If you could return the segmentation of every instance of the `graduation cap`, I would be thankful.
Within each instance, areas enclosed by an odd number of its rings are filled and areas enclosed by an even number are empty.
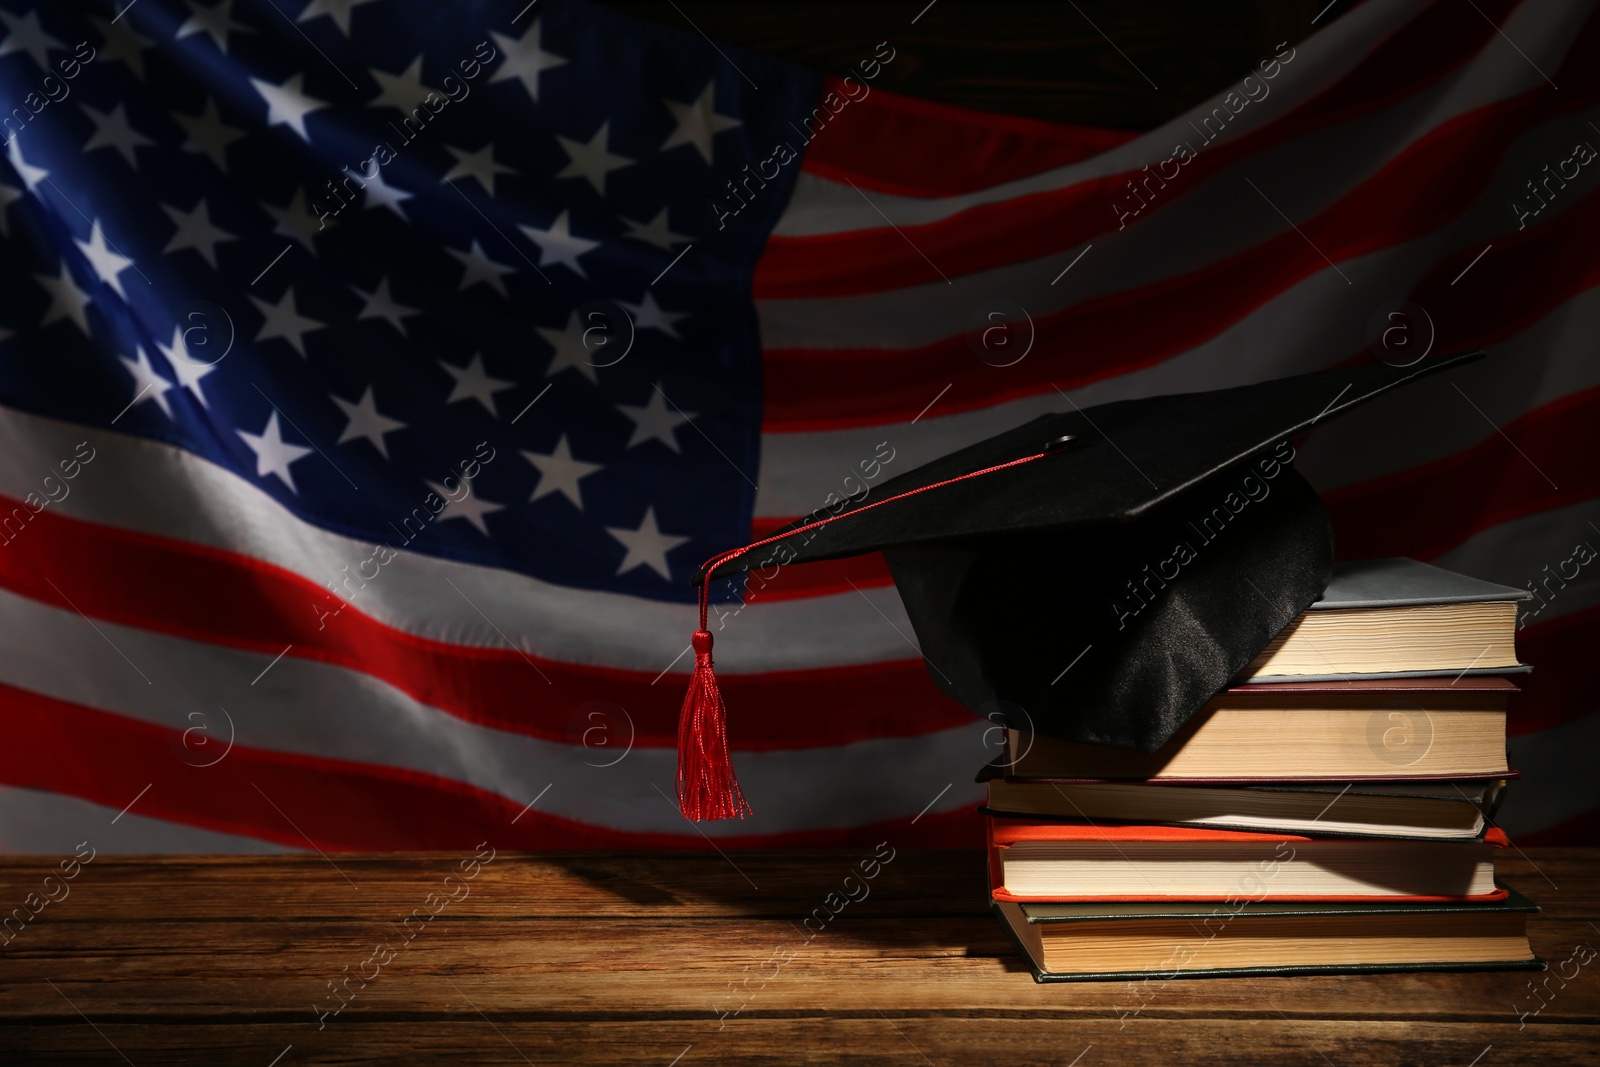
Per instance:
[[[706,628],[709,582],[761,564],[822,561],[882,550],[918,638],[928,671],[941,690],[991,722],[1077,741],[1155,751],[1322,593],[1332,572],[1332,528],[1313,488],[1293,470],[1290,438],[1410,380],[1482,356],[1471,352],[1399,368],[1382,363],[1329,370],[1217,391],[1140,398],[1046,415],[883,482],[877,495],[813,513],[755,542],[714,556],[693,579],[701,588],[695,666],[679,723],[678,801],[690,820],[741,817],[749,811],[733,773],[725,735],[725,709],[712,672],[712,636]]]

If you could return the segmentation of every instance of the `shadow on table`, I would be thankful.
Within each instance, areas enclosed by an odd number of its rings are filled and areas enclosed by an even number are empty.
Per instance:
[[[760,920],[783,923],[793,930],[790,942],[851,941],[892,949],[1006,959],[1007,966],[1025,970],[1008,935],[990,910],[984,854],[979,850],[886,850],[887,859],[874,862],[871,850],[578,853],[544,854],[540,858],[601,893],[600,903],[624,902],[644,917],[654,913],[678,921]]]

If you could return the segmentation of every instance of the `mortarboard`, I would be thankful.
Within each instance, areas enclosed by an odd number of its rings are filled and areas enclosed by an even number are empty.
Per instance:
[[[712,672],[712,636],[706,628],[709,582],[762,564],[821,561],[882,550],[917,636],[930,675],[941,690],[996,724],[1079,741],[1154,751],[1322,593],[1332,572],[1332,529],[1315,491],[1292,467],[1292,437],[1408,381],[1481,356],[1470,352],[1399,368],[1382,363],[1335,369],[1222,390],[1132,399],[1042,416],[884,482],[878,494],[815,512],[762,539],[710,558],[693,580],[701,589],[695,667],[680,719],[678,793],[683,814],[694,820],[741,816],[749,810],[734,778],[725,735],[725,709]]]

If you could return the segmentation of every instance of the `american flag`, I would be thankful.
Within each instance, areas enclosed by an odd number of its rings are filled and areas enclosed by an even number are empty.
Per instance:
[[[675,722],[689,671],[697,563],[826,503],[1042,412],[1141,395],[1219,387],[1352,362],[1486,346],[1494,357],[1314,432],[1299,453],[1335,518],[1341,557],[1408,555],[1537,592],[1518,643],[1536,669],[1514,707],[1512,761],[1525,772],[1500,820],[1518,842],[1593,839],[1600,784],[1584,763],[1600,742],[1591,654],[1600,629],[1600,487],[1599,274],[1599,23],[1588,3],[1372,0],[1241,72],[1238,85],[1142,136],[981,114],[894,95],[878,82],[905,42],[868,45],[849,77],[834,77],[570,0],[442,5],[421,0],[120,0],[112,6],[0,0],[0,102],[7,140],[0,172],[0,848],[68,850],[93,827],[106,851],[448,848],[808,845],[976,842],[974,769],[993,752],[993,729],[935,691],[881,559],[785,569],[720,593],[712,618],[736,764],[753,818],[691,826],[674,803]]]

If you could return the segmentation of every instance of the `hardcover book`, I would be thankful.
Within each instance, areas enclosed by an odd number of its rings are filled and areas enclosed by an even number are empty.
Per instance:
[[[1518,602],[1533,599],[1528,590],[1498,585],[1409,559],[1393,558],[1337,563],[1322,597],[1282,630],[1241,674],[1241,680],[1259,683],[1293,678],[1331,680],[1379,676],[1486,675],[1529,670],[1515,657],[1514,640]]]
[[[1242,902],[1230,905],[1179,903],[995,903],[993,907],[1025,955],[1038,982],[1155,978],[1163,979],[1430,970],[1544,969],[1527,940],[1526,919],[1540,909],[1512,889],[1493,903],[1320,903]]]
[[[989,780],[987,812],[998,817],[1032,817],[1084,822],[1195,826],[1225,829],[1302,833],[1311,836],[1368,836],[1444,840],[1476,840],[1484,833],[1487,818],[1503,792],[1505,780],[1407,783],[1385,781],[1333,783],[1318,785],[1275,784],[1231,787],[1163,783],[1039,781],[1020,779]]]
[[[1517,687],[1498,677],[1372,679],[1237,686],[1215,696],[1155,752],[1077,742],[1008,730],[1006,761],[1010,777],[1056,779],[1180,779],[1225,781],[1494,778],[1506,777],[1506,703]]]
[[[1480,842],[1431,842],[1391,839],[1313,838],[1305,836],[1163,826],[1105,826],[991,818],[986,819],[990,843],[992,898],[1010,902],[1105,900],[1218,900],[1259,898],[1283,901],[1388,899],[1417,901],[1498,899],[1506,893],[1494,882],[1494,854],[1508,844],[1503,832],[1491,827]]]

